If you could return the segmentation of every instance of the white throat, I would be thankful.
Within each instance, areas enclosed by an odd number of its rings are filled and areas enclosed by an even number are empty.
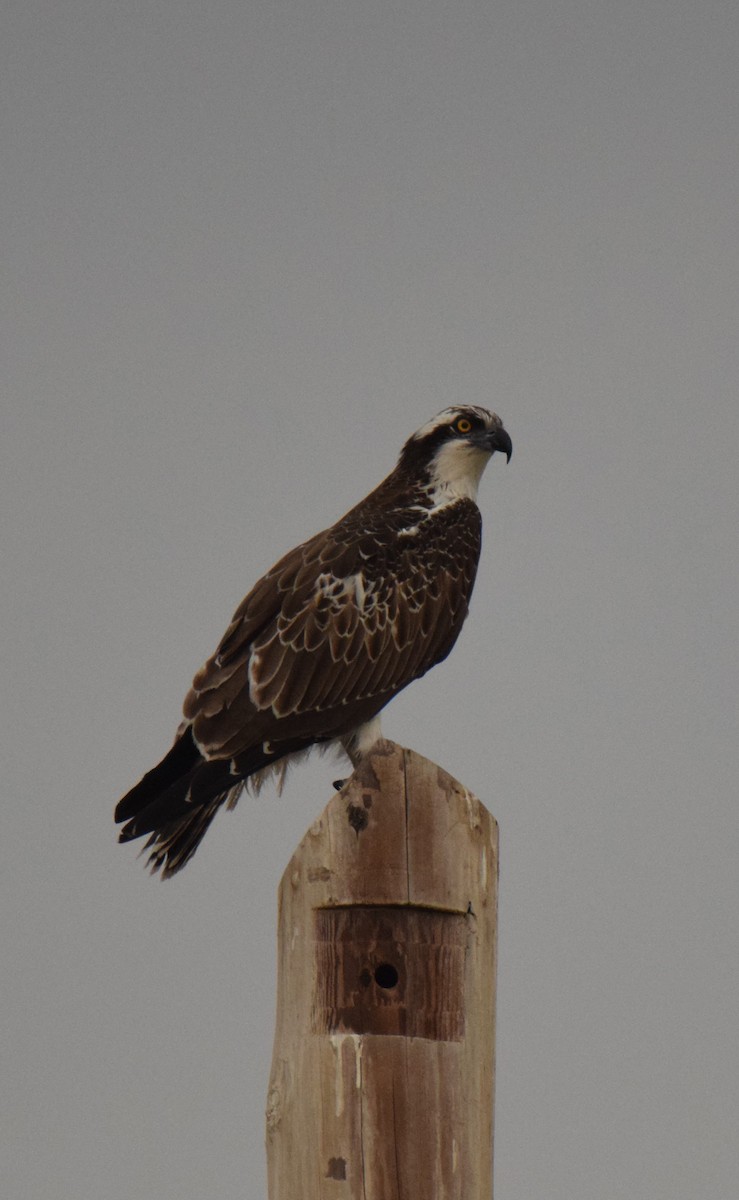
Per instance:
[[[430,468],[431,494],[434,508],[465,497],[476,503],[479,484],[483,472],[491,456],[489,452],[460,441],[453,441],[444,444],[440,447]]]

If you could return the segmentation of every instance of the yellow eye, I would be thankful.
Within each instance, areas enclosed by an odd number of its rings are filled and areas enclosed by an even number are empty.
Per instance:
[[[472,424],[470,420],[466,418],[460,418],[457,422],[456,427],[457,433],[466,434],[470,432],[472,428]]]

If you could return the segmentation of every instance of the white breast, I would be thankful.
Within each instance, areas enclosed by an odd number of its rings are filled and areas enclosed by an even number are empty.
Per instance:
[[[431,468],[431,492],[433,507],[439,507],[461,498],[467,498],[476,502],[480,478],[491,456],[490,453],[462,441],[455,440],[444,444],[439,448]]]

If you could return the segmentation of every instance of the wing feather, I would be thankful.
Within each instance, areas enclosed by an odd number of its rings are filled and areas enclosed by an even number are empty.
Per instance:
[[[253,657],[250,664],[250,671],[252,682],[252,697],[259,707],[267,707],[271,702],[269,695],[270,685],[283,674],[283,667],[288,647],[275,630],[266,642],[261,641],[253,648]],[[248,686],[247,680],[242,679],[242,687]]]
[[[424,673],[450,651],[466,614],[479,553],[480,515],[472,502],[460,501],[444,520],[436,515],[428,524],[429,536],[399,539],[393,528],[335,528],[291,552],[266,575],[240,605],[215,654],[196,675],[184,708],[197,742],[209,757],[244,754],[259,740],[280,741],[297,735],[318,738],[335,737],[351,725],[352,705],[378,700],[375,712],[408,683]]]

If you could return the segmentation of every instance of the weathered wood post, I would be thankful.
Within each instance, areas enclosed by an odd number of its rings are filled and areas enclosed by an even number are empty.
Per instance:
[[[498,825],[481,803],[435,764],[388,741],[382,742],[330,803],[303,839],[287,868],[280,885],[277,1018],[267,1114],[269,1200],[492,1200],[492,1157]]]

